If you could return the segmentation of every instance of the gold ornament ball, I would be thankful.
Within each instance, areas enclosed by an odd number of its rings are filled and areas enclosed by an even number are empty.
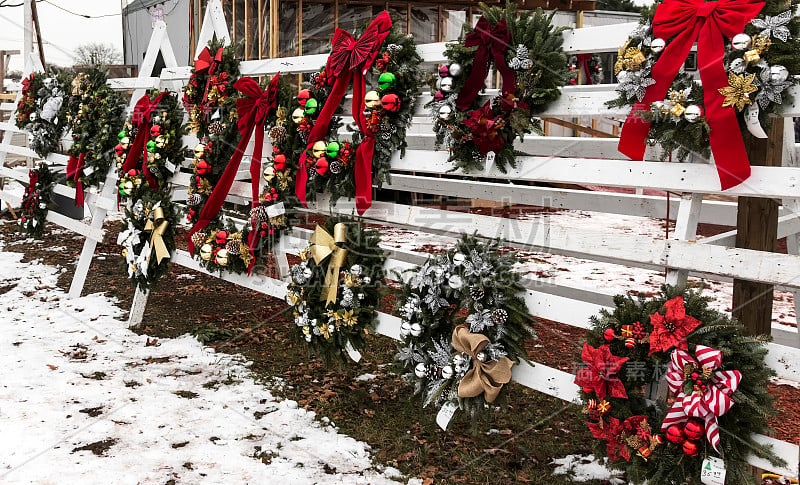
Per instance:
[[[220,265],[221,266],[226,266],[228,263],[228,252],[227,250],[223,248],[218,251],[215,260],[216,264]]]
[[[380,105],[380,96],[378,92],[373,90],[366,93],[364,100],[367,108],[374,108]]]
[[[130,181],[126,181],[124,184],[124,190],[126,194],[131,194],[132,190],[133,192],[134,184]]]
[[[122,146],[122,148],[127,150],[129,148],[130,144],[130,138],[126,136],[127,137],[123,137],[120,141],[120,145]]]
[[[275,170],[273,166],[271,165],[267,165],[269,166],[266,166],[263,172],[263,176],[264,180],[268,183],[272,183],[274,179],[275,175]]]
[[[302,108],[298,108],[293,111],[293,112],[291,116],[292,121],[296,124],[300,124],[302,120],[304,117],[304,111]]]
[[[211,258],[213,249],[211,245],[209,244],[204,244],[200,249],[200,257],[205,261],[209,261]]]
[[[156,137],[155,142],[157,147],[160,148],[164,148],[166,141],[165,137],[161,135],[160,135]]]
[[[323,141],[318,141],[313,145],[312,149],[312,153],[315,158],[319,158],[323,156],[325,153],[327,146],[327,144]]]
[[[195,146],[193,151],[196,158],[199,158],[203,156],[205,151],[205,145],[201,143]]]

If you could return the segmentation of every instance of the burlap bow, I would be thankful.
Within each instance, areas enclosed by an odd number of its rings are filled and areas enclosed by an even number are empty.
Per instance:
[[[316,264],[320,264],[330,257],[321,295],[319,300],[326,300],[326,305],[330,303],[335,303],[337,295],[338,285],[338,277],[341,267],[344,263],[347,255],[347,250],[339,245],[346,243],[346,233],[347,229],[345,223],[337,223],[334,227],[334,235],[329,234],[324,228],[318,225],[310,241],[312,243],[310,250]]]
[[[155,253],[157,265],[165,259],[169,259],[170,255],[163,238],[169,223],[165,218],[163,208],[157,206],[152,213],[152,218],[148,219],[143,231],[151,233],[149,245]]]
[[[511,381],[511,369],[514,363],[505,356],[495,361],[479,360],[477,356],[490,342],[488,338],[481,334],[473,334],[465,325],[459,325],[454,329],[452,337],[452,347],[458,352],[465,353],[472,357],[473,365],[459,383],[458,396],[462,398],[476,397],[482,394],[487,402],[492,403],[497,398],[503,385]]]

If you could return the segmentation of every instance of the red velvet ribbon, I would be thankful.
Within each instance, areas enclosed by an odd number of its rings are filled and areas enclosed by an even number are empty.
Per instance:
[[[468,109],[478,94],[485,85],[485,81],[489,68],[489,60],[493,59],[495,66],[502,77],[502,95],[514,94],[516,90],[516,84],[515,75],[506,62],[505,54],[511,44],[511,36],[504,18],[492,28],[485,17],[481,17],[477,23],[473,32],[467,35],[465,39],[465,47],[478,47],[474,55],[474,60],[470,74],[461,90],[457,99],[456,106],[459,110],[463,111]]]
[[[650,124],[635,115],[636,111],[649,111],[651,103],[665,99],[671,84],[696,40],[698,63],[704,94],[705,116],[710,128],[710,144],[723,190],[738,185],[750,176],[750,166],[734,108],[722,106],[724,98],[717,89],[728,86],[728,78],[723,65],[724,47],[724,37],[730,38],[743,31],[745,25],[760,12],[765,3],[751,0],[721,0],[709,2],[702,0],[667,0],[657,8],[653,23],[653,33],[656,38],[673,39],[667,46],[654,66],[651,74],[656,83],[648,88],[642,102],[635,103],[624,125],[619,144],[619,151],[634,160],[643,160]]]
[[[279,72],[271,81],[266,91],[262,91],[257,82],[249,77],[241,78],[232,86],[246,96],[237,99],[238,127],[241,138],[225,170],[199,215],[198,220],[187,236],[189,252],[193,252],[194,245],[191,236],[205,228],[218,214],[233,183],[243,156],[251,137],[255,133],[254,145],[250,169],[252,189],[252,207],[258,206],[258,196],[261,173],[261,160],[264,136],[264,125],[270,110],[277,108],[278,81],[279,77]],[[249,244],[252,254],[258,239],[258,232],[254,226],[250,233]],[[254,260],[250,264],[249,270],[252,271]]]
[[[219,47],[216,53],[212,58],[209,47],[205,47],[201,52],[195,62],[195,73],[198,74],[205,72],[208,74],[204,92],[203,101],[207,98],[212,77],[221,63],[223,58],[223,48]]]
[[[578,68],[583,69],[588,84],[592,84],[592,78],[589,64],[593,54],[577,54],[577,58]]]
[[[307,149],[300,158],[296,182],[295,192],[302,205],[307,206],[306,196],[307,176],[307,152],[316,142],[325,139],[330,121],[346,93],[352,77],[353,85],[353,117],[365,137],[357,149],[355,165],[356,203],[358,213],[362,214],[372,205],[372,163],[375,143],[374,134],[366,128],[366,120],[364,114],[364,97],[366,90],[365,76],[378,56],[380,47],[391,31],[392,23],[388,13],[384,11],[371,22],[361,37],[357,40],[348,32],[342,29],[337,29],[333,39],[332,52],[326,63],[326,74],[329,80],[335,79],[332,90],[325,103],[310,133]]]
[[[84,207],[84,191],[82,182],[80,181],[80,177],[83,176],[83,168],[85,164],[85,154],[81,153],[78,157],[70,156],[66,169],[66,174],[67,180],[74,180],[76,184],[75,206],[80,207]]]
[[[129,172],[128,171],[137,167],[141,156],[143,158],[141,169],[151,189],[156,190],[158,187],[157,181],[147,168],[147,157],[146,144],[150,136],[151,123],[153,114],[157,108],[164,95],[170,94],[169,90],[162,92],[151,102],[148,94],[143,95],[135,105],[132,116],[132,123],[137,126],[137,134],[130,148],[122,167],[123,174]]]

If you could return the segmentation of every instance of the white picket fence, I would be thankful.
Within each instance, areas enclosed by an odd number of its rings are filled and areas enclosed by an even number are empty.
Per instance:
[[[449,173],[448,153],[434,151],[428,113],[421,107],[431,96],[425,95],[418,100],[416,123],[409,132],[407,156],[392,160],[392,182],[387,187],[393,190],[665,219],[668,209],[676,223],[669,240],[582,230],[577,234],[552,224],[375,201],[364,217],[368,222],[453,237],[476,231],[480,236],[502,239],[507,246],[578,257],[583,259],[658,270],[669,268],[668,283],[683,283],[690,274],[721,282],[737,278],[774,284],[778,288],[794,292],[796,307],[800,302],[800,217],[800,172],[789,118],[782,167],[753,167],[752,178],[724,194],[776,198],[782,201],[778,237],[787,237],[790,255],[732,248],[736,231],[695,242],[698,222],[736,226],[736,203],[703,200],[704,195],[721,194],[715,167],[697,158],[690,163],[640,162],[628,160],[616,151],[616,139],[529,137],[517,147],[527,153],[517,168],[504,175],[493,168],[480,176],[486,181],[462,180]],[[612,305],[611,296],[600,289],[587,290],[526,276],[522,279],[531,315],[582,328],[589,326],[589,317]],[[190,78],[191,67],[176,65],[163,23],[157,23],[139,77],[109,80],[113,88],[134,92],[130,106],[149,88],[177,89]],[[89,225],[51,212],[47,220],[87,237],[69,296],[79,297],[97,241],[103,238],[102,222],[114,203],[114,175],[112,169],[100,194],[88,196],[86,204],[94,214]],[[624,119],[627,110],[606,108],[604,102],[615,97],[614,85],[564,87],[562,96],[543,116],[566,118],[588,115]],[[515,382],[563,400],[576,401],[579,392],[571,374],[539,363],[517,365],[512,372]],[[633,25],[615,25],[574,30],[565,33],[565,49],[568,53],[615,52]],[[325,63],[325,54],[241,62],[241,74],[253,76],[313,72]],[[783,333],[780,342],[769,344],[768,364],[783,378],[800,383],[800,347],[797,333]],[[529,181],[606,186],[676,192],[683,194],[668,204],[663,197],[539,187],[514,183]],[[224,273],[211,275],[273,297],[284,298],[287,286],[285,279]],[[798,476],[798,445],[759,435],[757,440],[774,445],[776,453],[788,462],[779,470],[753,455],[750,464],[790,476]],[[230,39],[220,4],[214,0],[207,9],[196,53],[213,37]],[[4,135],[0,147],[0,176],[27,181],[27,173],[4,167],[5,155],[10,153],[36,158],[30,150],[10,144],[11,135],[18,131],[11,122],[0,124]],[[282,275],[286,276],[286,254],[296,254],[306,245],[311,231],[297,228],[282,239],[277,256]],[[386,270],[405,270],[425,261],[427,253],[389,248]],[[355,204],[341,201],[332,209],[323,195],[307,212],[353,214]],[[377,332],[399,340],[400,318],[379,312]],[[427,66],[443,62],[444,43],[417,46]],[[175,200],[185,200],[190,159],[172,181]],[[246,204],[250,195],[250,182],[235,182],[227,201]],[[171,262],[209,275],[187,252],[178,249]],[[131,325],[141,320],[148,297],[137,291],[130,315]],[[147,76],[160,50],[167,64],[160,77]],[[800,116],[800,106],[784,104],[784,116]],[[66,156],[55,154],[46,158],[53,165],[66,165]],[[74,189],[59,185],[55,192],[72,198]],[[15,205],[19,200],[0,190],[0,198]],[[185,145],[193,147],[197,138],[186,136]],[[13,111],[13,103],[4,103],[1,109]],[[247,158],[240,173],[247,178]]]

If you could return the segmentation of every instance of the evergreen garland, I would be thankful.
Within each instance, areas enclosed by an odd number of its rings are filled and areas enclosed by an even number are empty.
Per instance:
[[[661,425],[674,398],[659,391],[659,379],[666,372],[671,353],[677,348],[684,348],[694,357],[697,344],[719,350],[723,355],[720,370],[741,372],[741,382],[731,397],[735,404],[718,419],[721,441],[719,449],[727,470],[726,483],[755,483],[746,460],[750,452],[779,466],[782,462],[769,448],[754,441],[750,433],[768,433],[767,417],[774,413],[767,385],[774,372],[764,364],[768,336],[744,337],[742,325],[709,307],[709,298],[694,290],[683,290],[666,286],[655,297],[620,295],[614,298],[615,307],[612,311],[602,310],[599,316],[592,318],[592,329],[585,340],[590,351],[605,352],[606,366],[603,381],[609,384],[604,396],[589,384],[591,373],[585,369],[578,372],[576,383],[584,387],[580,394],[587,405],[588,424],[595,436],[606,435],[595,442],[595,456],[608,457],[610,466],[625,470],[631,483],[665,484],[699,483],[703,458],[717,454],[706,438],[703,427],[688,429],[698,424],[678,424],[661,433]],[[688,392],[695,383],[687,376]],[[685,317],[681,317],[680,308],[685,308]]]
[[[104,68],[96,67],[84,74],[80,74],[75,77],[72,84],[72,95],[69,103],[70,121],[73,143],[69,151],[70,156],[77,158],[84,154],[84,164],[80,181],[86,186],[96,186],[103,182],[114,159],[114,149],[118,142],[117,134],[123,125],[125,108],[125,102],[121,95],[107,85],[108,73]],[[75,187],[75,180],[67,180],[68,185]]]
[[[68,122],[68,104],[65,98],[70,91],[73,75],[71,71],[63,69],[54,69],[46,74],[42,73],[34,73],[23,81],[23,92],[17,108],[16,121],[17,127],[25,129],[28,133],[29,146],[41,157],[45,157],[59,147],[61,139]]]
[[[456,101],[472,69],[476,48],[464,46],[464,38],[474,31],[471,26],[465,25],[461,41],[447,44],[445,54],[450,63],[440,70],[433,101],[428,104],[434,123],[437,147],[450,149],[450,161],[454,163],[454,169],[466,172],[483,170],[487,155],[494,154],[494,162],[503,174],[510,167],[516,167],[516,157],[519,153],[514,150],[514,140],[532,132],[542,134],[540,119],[534,117],[560,96],[560,88],[568,79],[567,60],[562,50],[564,27],[554,27],[552,20],[556,12],[546,13],[540,8],[533,12],[517,12],[516,4],[508,3],[505,9],[480,3],[484,17],[493,28],[502,20],[506,22],[511,38],[511,44],[505,54],[506,62],[515,74],[516,86],[511,97],[496,96],[490,99],[478,95],[466,111],[457,110]]]
[[[521,296],[524,292],[519,275],[511,269],[517,261],[513,253],[501,254],[497,242],[485,244],[470,236],[464,236],[454,248],[430,257],[424,265],[409,274],[403,275],[404,284],[399,302],[399,312],[403,322],[401,328],[402,345],[395,359],[405,372],[404,379],[414,383],[415,393],[423,397],[423,406],[441,406],[449,402],[455,404],[475,419],[494,398],[488,398],[482,393],[472,397],[459,397],[459,387],[465,375],[479,365],[466,353],[457,352],[452,345],[454,328],[464,325],[474,334],[482,334],[490,341],[482,350],[485,365],[496,364],[505,358],[515,363],[528,360],[525,343],[529,337],[535,336],[527,307]],[[494,383],[501,386],[509,381]]]
[[[373,328],[383,286],[385,254],[379,246],[380,235],[377,230],[367,228],[359,221],[341,217],[335,217],[329,219],[315,230],[315,239],[321,228],[332,238],[339,236],[340,224],[346,228],[346,239],[337,241],[335,251],[322,259],[317,251],[321,249],[327,253],[331,248],[318,238],[319,249],[313,243],[301,253],[301,262],[291,268],[292,280],[287,291],[287,299],[293,310],[297,339],[306,343],[311,351],[321,355],[328,366],[335,361],[348,362],[353,349],[359,353],[365,349],[367,332]],[[332,278],[332,283],[338,287],[334,302],[329,303],[324,284],[327,278]],[[332,264],[341,257],[341,251],[347,251],[337,274],[333,274]]]
[[[52,190],[56,182],[55,177],[45,162],[41,162],[38,167],[30,170],[29,175],[29,183],[25,190],[21,204],[21,212],[19,220],[20,228],[30,236],[38,239],[42,237],[47,214],[51,204]]]
[[[367,84],[365,116],[369,127],[375,134],[375,146],[372,164],[372,182],[379,187],[390,178],[390,162],[395,153],[399,152],[402,158],[405,154],[407,129],[413,119],[416,100],[423,83],[423,76],[420,66],[422,60],[417,51],[413,36],[401,33],[394,27],[383,42],[378,56],[367,76]],[[365,135],[359,131],[354,132],[350,141],[339,141],[337,132],[341,122],[341,117],[334,117],[325,140],[318,142],[318,146],[308,150],[308,171],[307,198],[314,200],[317,192],[330,192],[332,205],[343,196],[351,200],[356,194],[354,165],[356,151]],[[285,141],[279,144],[284,154],[290,153],[293,160],[298,160],[307,147],[307,138],[317,116],[327,100],[331,86],[324,69],[314,75],[311,82],[292,106],[292,121],[287,124],[288,133]],[[312,100],[317,109],[307,109],[307,100]]]
[[[741,98],[736,110],[742,135],[748,133],[743,112],[746,106],[757,106],[759,123],[764,128],[768,127],[773,114],[780,116],[782,104],[793,102],[789,87],[797,83],[793,76],[800,74],[800,37],[800,19],[791,13],[800,5],[800,0],[767,0],[758,16],[746,26],[738,46],[745,48],[734,48],[732,41],[726,38],[724,64],[728,75],[752,76],[748,83],[756,90]],[[680,72],[673,82],[667,99],[652,103],[650,110],[636,112],[637,116],[651,123],[648,144],[661,147],[660,159],[665,162],[674,151],[678,160],[683,162],[692,152],[708,159],[711,155],[709,136],[710,129],[704,118],[705,109],[703,87],[685,72]],[[643,98],[646,88],[654,82],[650,77],[650,71],[671,39],[654,39],[651,25],[656,8],[644,11],[641,23],[631,34],[627,42],[620,48],[615,70],[619,82],[617,98],[607,103],[608,107],[630,107]]]

